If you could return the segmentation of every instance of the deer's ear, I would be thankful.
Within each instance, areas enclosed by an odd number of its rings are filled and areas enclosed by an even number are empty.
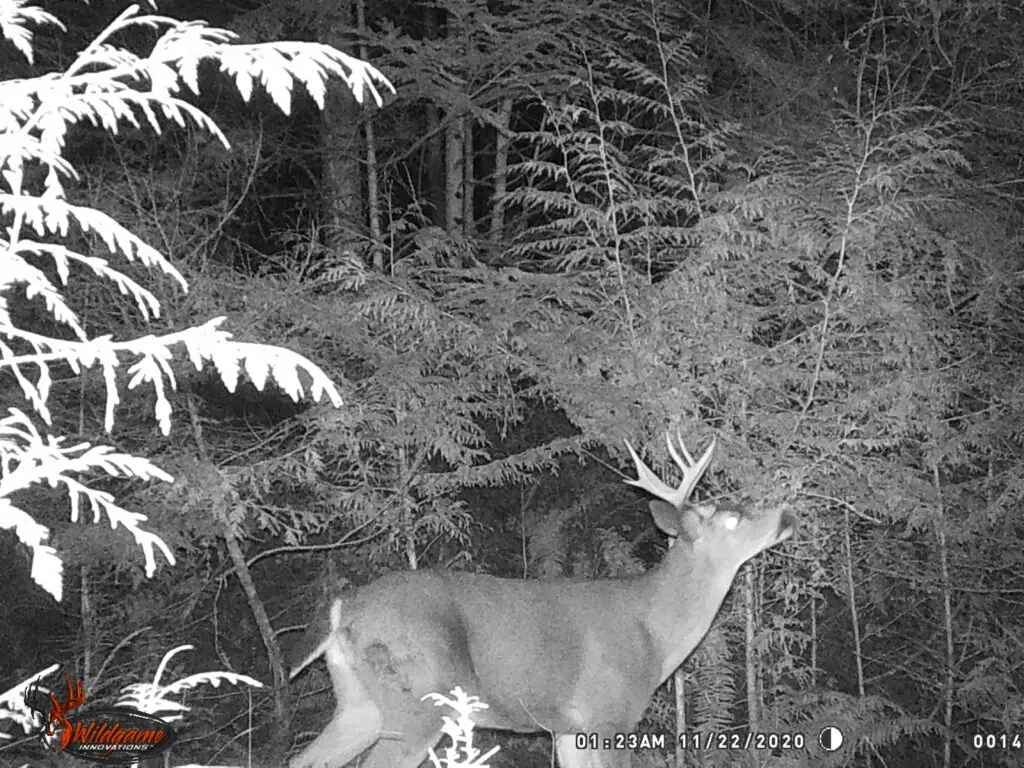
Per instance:
[[[667,535],[674,538],[680,538],[694,543],[702,537],[705,524],[718,512],[714,504],[704,504],[694,505],[684,504],[679,508],[665,501],[659,500],[650,501],[650,510],[656,526]]]
[[[672,538],[683,539],[690,542],[695,542],[700,538],[703,522],[705,515],[699,514],[700,508],[685,505],[680,509],[669,503],[661,500],[650,501],[650,510],[656,526],[664,533]]]

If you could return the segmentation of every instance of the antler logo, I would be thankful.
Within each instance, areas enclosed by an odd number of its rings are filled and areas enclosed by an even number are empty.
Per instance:
[[[81,681],[73,680],[69,675],[65,674],[67,682],[67,695],[65,703],[61,704],[53,693],[48,694],[51,705],[45,732],[47,736],[53,737],[59,734],[60,746],[58,751],[62,751],[66,748],[72,737],[73,727],[66,715],[70,710],[80,706],[86,701],[85,691]]]
[[[83,759],[120,766],[129,763],[134,763],[167,749],[174,743],[176,734],[162,718],[126,707],[91,708],[87,711],[78,709],[86,700],[85,689],[81,682],[66,674],[67,692],[64,700],[40,685],[29,685],[24,694],[26,705],[41,715],[45,722],[37,734],[48,749]]]

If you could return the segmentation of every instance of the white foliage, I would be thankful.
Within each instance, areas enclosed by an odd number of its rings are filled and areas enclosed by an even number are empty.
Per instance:
[[[342,77],[360,103],[368,92],[380,106],[380,88],[394,89],[375,68],[327,46],[304,43],[233,44],[234,34],[199,22],[183,22],[130,7],[90,44],[65,71],[0,83],[0,212],[5,222],[0,234],[0,369],[12,373],[35,416],[49,426],[50,363],[65,362],[75,374],[98,365],[106,386],[105,430],[112,430],[119,393],[118,368],[127,363],[128,387],[151,386],[156,396],[155,416],[163,434],[169,433],[171,408],[166,389],[175,387],[171,348],[180,343],[197,369],[209,361],[232,392],[243,370],[258,388],[272,378],[296,401],[307,394],[317,400],[325,395],[336,408],[342,400],[324,371],[295,353],[270,346],[236,342],[220,327],[223,317],[177,332],[116,342],[108,335],[92,339],[62,294],[80,268],[111,281],[147,321],[159,317],[160,307],[155,295],[100,256],[80,253],[61,243],[74,228],[100,238],[112,257],[138,262],[170,277],[187,290],[186,280],[168,259],[106,214],[67,202],[64,184],[79,178],[75,168],[63,155],[68,129],[84,120],[115,135],[123,125],[160,133],[166,120],[184,126],[189,120],[228,146],[226,138],[207,115],[178,96],[183,86],[197,94],[199,63],[212,60],[233,80],[246,100],[258,84],[282,111],[289,112],[295,83],[301,83],[322,108],[328,76]],[[0,528],[11,529],[33,553],[32,578],[60,600],[62,564],[57,552],[46,543],[50,532],[10,501],[12,494],[42,482],[68,490],[73,521],[77,521],[82,500],[88,503],[95,524],[106,518],[112,527],[123,525],[143,550],[148,577],[156,571],[156,549],[173,565],[174,556],[161,538],[141,528],[146,516],[122,509],[109,494],[90,489],[74,477],[99,469],[112,476],[171,481],[171,477],[146,460],[85,443],[65,447],[63,438],[42,434],[25,411],[10,408],[0,422]],[[0,0],[0,34],[32,62],[32,25],[60,24],[55,17],[23,0]],[[52,338],[14,325],[9,309],[13,291],[22,290],[26,299],[39,298],[51,317],[71,338]],[[137,26],[162,31],[147,57],[110,45],[111,37]],[[41,261],[52,264],[51,273],[35,265]]]
[[[444,757],[440,759],[433,748],[428,749],[429,759],[434,768],[488,768],[487,761],[501,749],[496,746],[483,753],[474,746],[474,713],[490,708],[479,697],[467,694],[461,687],[455,686],[449,696],[437,693],[430,693],[424,696],[423,700],[432,700],[435,706],[447,706],[457,712],[458,718],[443,717],[442,731],[452,742],[444,751]]]
[[[222,682],[234,685],[245,684],[259,688],[263,687],[262,683],[248,676],[230,672],[215,671],[191,675],[163,686],[160,680],[171,658],[180,651],[194,649],[192,645],[183,645],[168,651],[161,661],[152,683],[138,683],[125,686],[115,706],[129,707],[145,713],[156,715],[169,722],[181,720],[184,714],[189,711],[189,707],[183,703],[176,701],[173,697],[200,685],[211,685],[218,688]]]

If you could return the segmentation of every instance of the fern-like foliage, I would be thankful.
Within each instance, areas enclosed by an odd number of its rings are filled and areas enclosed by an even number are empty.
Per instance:
[[[65,183],[77,176],[74,166],[63,157],[68,131],[83,120],[114,134],[125,124],[140,128],[140,116],[157,135],[166,121],[190,122],[227,143],[211,119],[179,95],[183,86],[198,92],[198,65],[206,60],[218,62],[248,100],[256,78],[282,110],[289,111],[292,85],[300,81],[322,107],[325,78],[342,75],[360,100],[367,91],[380,103],[379,85],[390,87],[376,70],[338,51],[320,45],[232,46],[230,32],[142,12],[132,5],[62,72],[0,83],[0,127],[4,189],[0,193],[0,210],[7,222],[0,244],[0,368],[10,371],[35,414],[50,425],[51,365],[62,361],[75,375],[96,364],[102,372],[107,392],[105,427],[110,431],[119,397],[118,371],[124,358],[136,360],[128,369],[128,389],[147,383],[156,394],[156,417],[165,435],[170,429],[170,404],[165,391],[176,384],[170,364],[172,346],[182,345],[195,368],[212,363],[224,385],[233,390],[242,371],[261,389],[271,377],[296,400],[308,390],[316,400],[326,395],[336,407],[341,401],[333,384],[317,366],[286,350],[234,341],[219,328],[221,318],[187,330],[119,342],[107,337],[92,338],[62,295],[76,271],[84,269],[113,282],[146,320],[157,317],[160,306],[152,293],[103,258],[81,253],[65,244],[72,229],[97,236],[112,254],[163,272],[186,288],[184,278],[168,259],[104,213],[68,203]],[[72,478],[77,474],[98,468],[110,474],[170,479],[147,461],[82,444],[68,449],[37,431],[23,411],[12,410],[5,419],[0,452],[5,472],[0,485],[0,527],[11,528],[34,553],[33,578],[59,599],[61,595],[61,560],[46,542],[47,530],[11,502],[11,495],[41,481],[65,485],[71,493],[73,519],[77,519],[79,498],[88,498],[97,523],[105,512],[112,526],[123,525],[145,550],[147,575],[155,571],[154,547],[173,564],[173,555],[160,538],[139,527],[144,518],[118,507],[108,494],[93,492]],[[31,24],[60,24],[51,14],[13,0],[0,3],[1,32],[31,61]],[[52,334],[16,324],[13,303],[38,298],[57,330]],[[155,29],[160,33],[148,56],[142,57],[108,43],[111,37],[136,29]]]
[[[779,711],[786,713],[779,725],[785,730],[790,723],[800,723],[798,729],[808,734],[818,734],[822,728],[833,726],[840,729],[845,736],[841,749],[828,755],[815,754],[815,764],[830,766],[846,765],[861,750],[896,744],[902,741],[935,735],[939,728],[931,721],[911,715],[884,698],[875,696],[857,697],[834,693],[822,694],[802,694],[782,702]]]
[[[158,716],[168,722],[180,721],[189,710],[188,706],[174,697],[181,696],[184,692],[202,685],[217,687],[222,683],[237,685],[243,684],[258,688],[263,687],[260,682],[248,676],[230,672],[215,671],[190,675],[169,683],[163,683],[161,679],[171,659],[180,651],[193,650],[193,646],[185,645],[172,649],[165,654],[156,671],[152,682],[130,684],[123,689],[115,705],[126,707]]]

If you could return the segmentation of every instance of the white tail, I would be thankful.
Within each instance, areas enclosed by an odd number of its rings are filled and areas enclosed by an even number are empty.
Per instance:
[[[661,499],[650,504],[655,524],[675,542],[661,563],[639,577],[578,582],[569,580],[527,581],[456,572],[414,571],[391,573],[362,588],[339,595],[307,631],[303,654],[291,673],[293,678],[320,655],[325,655],[336,698],[336,713],[322,733],[289,763],[292,768],[341,768],[368,749],[362,768],[416,768],[441,736],[440,711],[422,696],[433,691],[446,694],[457,685],[490,705],[476,716],[477,726],[524,732],[551,731],[561,768],[596,768],[629,764],[629,751],[577,750],[576,733],[598,734],[603,738],[633,731],[656,688],[687,658],[708,630],[742,563],[791,536],[796,524],[790,512],[780,509],[746,511],[737,508],[687,504],[690,494],[713,457],[714,442],[695,463],[677,435],[678,451],[669,433],[669,452],[683,473],[683,481],[675,489],[658,478],[627,443],[639,477],[633,483]]]

